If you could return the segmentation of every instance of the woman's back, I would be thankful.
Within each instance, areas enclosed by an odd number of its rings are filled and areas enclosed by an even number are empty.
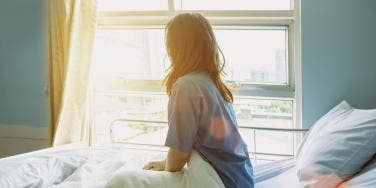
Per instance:
[[[234,111],[231,104],[224,100],[216,86],[207,74],[198,72],[188,74],[179,78],[174,85],[171,94],[168,107],[168,112],[169,130],[165,145],[183,152],[192,152],[193,149],[197,150],[200,155],[212,165],[217,172],[226,187],[253,187],[253,173],[248,154],[247,147],[240,135],[237,127],[237,123]]]

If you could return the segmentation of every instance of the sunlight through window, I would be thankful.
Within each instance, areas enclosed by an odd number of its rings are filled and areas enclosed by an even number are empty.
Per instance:
[[[162,81],[170,64],[169,60],[166,54],[164,26],[169,17],[163,16],[176,14],[175,10],[208,11],[219,11],[220,16],[213,15],[208,17],[221,23],[212,25],[219,45],[224,54],[226,65],[224,78],[234,90],[235,97],[233,105],[238,120],[240,133],[247,144],[253,160],[258,163],[264,163],[285,158],[294,155],[298,134],[287,130],[298,128],[296,124],[296,107],[294,79],[294,39],[291,33],[295,32],[293,18],[285,15],[292,15],[293,5],[290,0],[176,0],[172,1],[162,0],[98,0],[100,21],[96,34],[93,59],[91,81],[92,85],[91,96],[93,120],[95,135],[95,145],[103,145],[120,143],[134,144],[142,146],[163,146],[167,131],[167,105],[168,99]],[[277,12],[276,17],[260,16],[254,18],[247,13],[254,11],[258,14],[272,15]],[[227,16],[228,11],[234,12],[238,11],[237,17]],[[137,15],[133,16],[136,10]]]

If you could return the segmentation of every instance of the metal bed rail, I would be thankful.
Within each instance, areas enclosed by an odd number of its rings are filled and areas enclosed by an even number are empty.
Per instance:
[[[166,148],[162,145],[150,144],[137,143],[133,142],[119,141],[114,140],[112,136],[113,131],[113,127],[114,127],[116,123],[121,122],[147,123],[154,124],[161,124],[165,125],[169,123],[166,121],[143,120],[137,119],[118,118],[111,121],[110,120],[109,126],[110,134],[112,143],[116,143],[123,144],[127,145],[133,149],[136,149],[140,147],[152,147],[155,149],[146,149],[149,150],[164,152],[167,152]],[[256,143],[256,131],[265,131],[284,132],[288,132],[293,133],[302,134],[308,131],[308,129],[296,128],[282,128],[264,127],[242,126],[238,126],[239,129],[248,129],[253,131],[253,142]],[[293,157],[295,152],[295,141],[296,139],[294,135],[293,138],[293,154],[289,154],[269,153],[257,152],[256,145],[255,143],[255,152],[249,152],[251,156],[253,156],[257,161],[257,155],[269,156],[276,157]],[[267,160],[265,159],[259,159],[262,160]]]

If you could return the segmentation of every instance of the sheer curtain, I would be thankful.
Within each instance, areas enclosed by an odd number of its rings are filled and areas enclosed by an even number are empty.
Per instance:
[[[90,132],[88,92],[89,82],[90,68],[92,57],[93,42],[96,28],[96,4],[95,0],[50,0],[48,5],[49,9],[49,55],[50,89],[51,119],[54,126],[54,137],[53,144],[54,146],[78,142],[90,144]]]

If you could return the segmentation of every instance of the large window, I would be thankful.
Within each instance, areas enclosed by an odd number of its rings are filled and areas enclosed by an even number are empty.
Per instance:
[[[300,66],[299,61],[299,0],[285,0],[173,0],[99,0],[98,4],[99,12],[99,21],[96,34],[92,72],[92,86],[91,94],[93,121],[96,145],[113,144],[125,144],[137,147],[162,147],[167,131],[167,114],[166,110],[168,98],[161,82],[169,65],[164,44],[164,26],[170,18],[183,11],[199,12],[206,16],[212,24],[219,44],[225,56],[226,65],[225,70],[225,79],[232,88],[235,95],[234,105],[242,136],[247,143],[254,163],[261,163],[280,159],[294,155],[296,144],[299,140],[302,131],[300,127],[300,106],[299,75]]]

